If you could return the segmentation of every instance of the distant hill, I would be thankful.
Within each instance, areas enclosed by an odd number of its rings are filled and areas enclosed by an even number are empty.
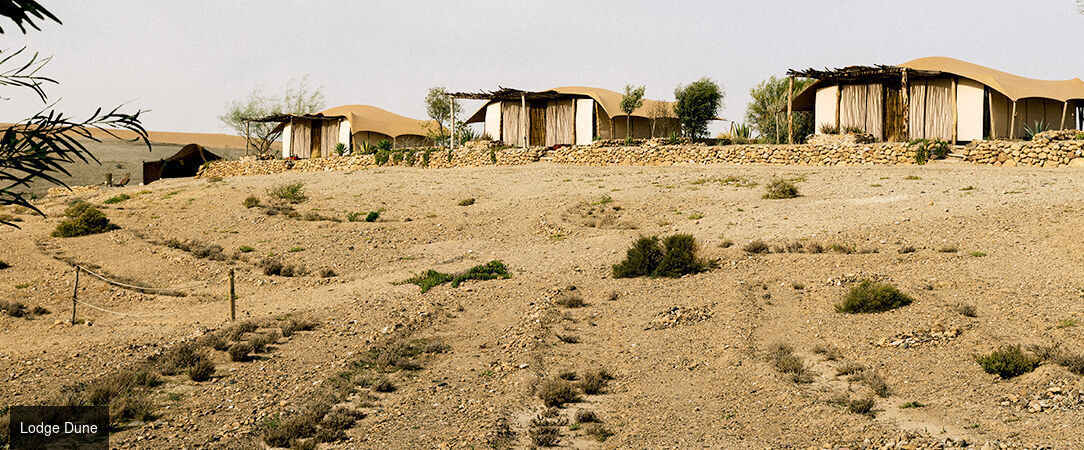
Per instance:
[[[241,136],[213,133],[197,133],[162,131],[149,131],[148,134],[152,143],[185,145],[191,143],[196,143],[208,148],[225,149],[245,149],[245,140]],[[118,136],[125,139],[135,138],[135,133],[128,130],[111,130]],[[97,139],[107,140],[112,138],[103,130],[92,130],[91,134]],[[281,142],[272,143],[272,149],[277,150],[281,149]],[[0,126],[9,126],[12,124],[0,124]]]

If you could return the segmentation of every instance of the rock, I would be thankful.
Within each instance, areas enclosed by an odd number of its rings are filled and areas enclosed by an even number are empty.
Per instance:
[[[1077,158],[1071,159],[1068,164],[1069,167],[1084,167],[1084,158],[1078,157]]]

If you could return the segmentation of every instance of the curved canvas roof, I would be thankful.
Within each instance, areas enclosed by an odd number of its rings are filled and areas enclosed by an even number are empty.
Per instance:
[[[1015,101],[1023,98],[1036,97],[1046,98],[1060,101],[1075,100],[1084,100],[1084,82],[1078,78],[1057,81],[1041,80],[1022,77],[964,61],[946,57],[927,57],[913,60],[899,65],[910,69],[937,71],[949,73],[978,81],[994,89]]]
[[[1032,79],[1011,74],[953,58],[943,57],[925,57],[906,62],[896,66],[911,69],[952,74],[977,81],[1015,101],[1025,98],[1045,98],[1059,101],[1084,100],[1084,82],[1078,78],[1057,81]],[[813,109],[816,89],[830,82],[818,80],[796,95],[793,101],[793,109],[803,111]]]
[[[621,108],[621,100],[624,94],[614,91],[600,88],[576,86],[558,87],[543,92],[547,92],[566,95],[586,96],[597,102],[611,119],[627,116]],[[630,116],[635,117],[649,118],[648,111],[655,105],[661,103],[673,106],[673,102],[658,101],[645,98],[641,107],[634,110]],[[494,102],[490,100],[468,119],[466,123],[480,122],[484,120],[486,106]]]
[[[413,135],[426,136],[426,125],[433,121],[418,120],[392,113],[383,109],[367,105],[345,105],[324,110],[317,114],[327,117],[344,117],[350,122],[351,134],[365,131],[381,133],[393,137],[405,135]]]

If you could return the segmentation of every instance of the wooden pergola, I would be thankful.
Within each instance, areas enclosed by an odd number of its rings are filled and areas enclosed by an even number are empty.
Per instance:
[[[554,100],[568,97],[568,95],[553,91],[527,91],[510,88],[500,87],[496,90],[488,91],[448,93],[452,103],[452,126],[453,146],[455,133],[454,106],[454,99],[462,99],[496,101],[513,101],[517,100],[521,101],[520,121],[522,138],[520,144],[524,149],[528,146],[527,113],[526,105],[528,100]]]

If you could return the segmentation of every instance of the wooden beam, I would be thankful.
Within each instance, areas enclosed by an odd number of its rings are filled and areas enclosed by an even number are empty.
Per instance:
[[[527,149],[528,145],[528,139],[527,135],[528,131],[527,120],[528,115],[527,114],[526,107],[525,94],[521,94],[521,122],[520,122],[522,133],[521,137],[522,141],[522,147]]]
[[[1008,135],[1009,139],[1015,138],[1015,125],[1016,117],[1017,101],[1014,100],[1012,103],[1012,109],[1010,119],[1010,123]]]
[[[997,137],[996,133],[996,129],[994,109],[993,103],[994,99],[993,94],[993,89],[987,88],[987,93],[989,109],[990,135],[990,139],[995,141]]]
[[[958,138],[958,113],[957,90],[958,78],[952,77],[951,94],[952,118],[953,122],[952,127],[952,144],[956,146]]]
[[[1060,128],[1058,129],[1065,129],[1065,120],[1067,115],[1068,105],[1068,100],[1067,100],[1063,102],[1063,110],[1061,118]]]
[[[909,124],[910,96],[909,88],[908,70],[904,68],[901,75],[901,92],[902,114],[902,128],[901,132],[903,141],[910,141]]]
[[[455,120],[455,106],[454,97],[449,96],[450,110],[450,135],[449,148],[454,149],[455,145],[455,133],[456,129]]]
[[[794,144],[793,133],[793,112],[792,108],[793,104],[793,87],[794,81],[793,77],[788,77],[787,104],[788,137],[788,144]]]
[[[835,117],[835,126],[838,132],[842,133],[840,117],[841,113],[840,109],[841,103],[841,93],[843,85],[841,84],[837,84],[836,100]]]

